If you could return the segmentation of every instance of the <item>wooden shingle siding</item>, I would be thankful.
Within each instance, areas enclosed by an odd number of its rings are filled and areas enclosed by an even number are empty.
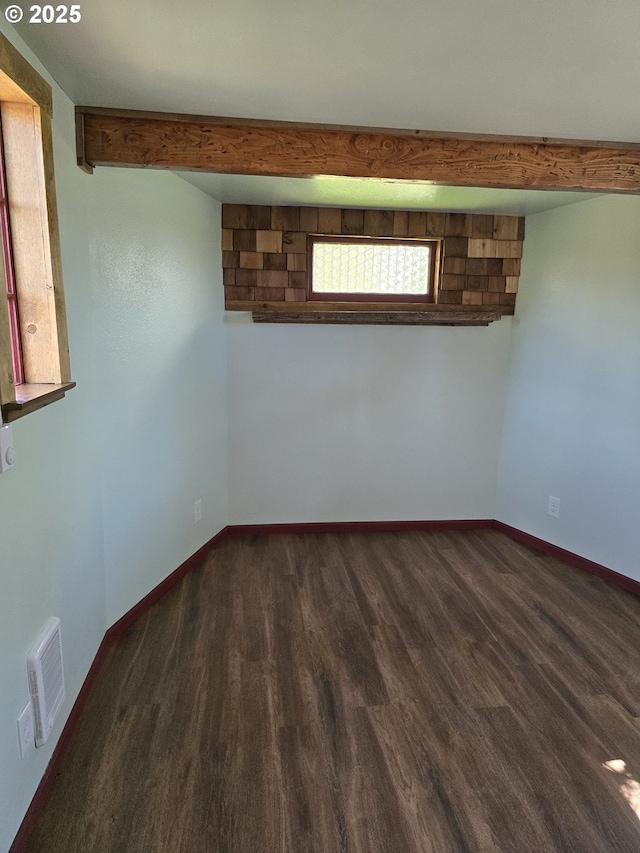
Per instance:
[[[493,306],[502,314],[513,314],[518,284],[524,234],[524,218],[499,215],[437,212],[243,205],[224,204],[222,208],[222,241],[225,296],[227,308],[234,309],[233,303],[261,302],[266,308],[271,303],[307,301],[308,281],[307,239],[309,234],[338,234],[380,237],[439,238],[444,242],[437,303],[446,306]]]

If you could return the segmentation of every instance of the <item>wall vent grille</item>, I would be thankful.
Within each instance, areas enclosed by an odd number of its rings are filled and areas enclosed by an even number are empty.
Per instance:
[[[65,697],[64,676],[60,624],[60,619],[51,617],[40,632],[27,657],[27,669],[30,691],[34,710],[35,724],[36,746],[42,746],[48,739]]]

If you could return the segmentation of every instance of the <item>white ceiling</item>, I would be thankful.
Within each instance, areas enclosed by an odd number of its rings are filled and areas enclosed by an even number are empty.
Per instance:
[[[397,0],[136,0],[82,0],[80,24],[29,24],[27,14],[17,29],[76,104],[258,118],[434,130],[627,141],[640,141],[640,112],[638,101],[640,78],[640,2],[634,0]]]
[[[639,0],[481,0],[205,0],[81,0],[81,24],[29,24],[26,17],[16,29],[76,104],[160,111],[371,126],[640,142],[640,52],[636,43],[640,25]],[[287,179],[183,173],[182,177],[224,202],[268,203],[461,210],[524,215],[591,197],[586,194],[437,187],[411,182],[325,178]]]
[[[352,207],[378,209],[412,209],[475,212],[522,216],[596,197],[592,194],[576,192],[560,192],[435,186],[417,182],[374,179],[320,177],[306,178],[286,178],[255,176],[226,175],[192,172],[177,172],[181,177],[218,200],[229,203]]]

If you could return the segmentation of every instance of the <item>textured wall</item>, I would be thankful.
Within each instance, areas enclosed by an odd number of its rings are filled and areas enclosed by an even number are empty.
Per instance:
[[[505,317],[485,328],[351,326],[253,325],[238,314],[229,326],[230,478],[230,521],[237,524],[328,521],[481,518],[493,518],[498,452],[511,318]]]
[[[636,579],[640,578],[640,243],[638,239],[640,199],[609,196],[538,214],[527,219],[527,251],[523,264],[510,359],[510,374],[502,442],[496,517],[502,521]],[[559,519],[547,516],[547,501],[550,494],[561,499]]]
[[[104,450],[103,505],[105,544],[107,625],[114,622],[154,586],[226,524],[227,502],[226,440],[226,345],[220,277],[220,250],[209,234],[220,227],[220,205],[173,175],[101,169],[87,182],[93,191],[91,213],[91,276],[99,325],[97,341],[100,354],[101,438]],[[194,502],[202,499],[203,522],[194,526]]]

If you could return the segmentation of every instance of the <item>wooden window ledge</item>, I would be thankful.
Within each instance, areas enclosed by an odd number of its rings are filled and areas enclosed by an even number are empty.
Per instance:
[[[395,325],[486,326],[506,315],[513,315],[514,306],[458,305],[411,303],[390,303],[385,305],[379,302],[361,303],[329,302],[292,302],[238,301],[226,300],[226,310],[250,312],[255,323],[283,323]]]
[[[487,326],[501,317],[500,312],[473,312],[451,311],[432,312],[368,311],[364,312],[356,310],[348,311],[282,312],[252,312],[253,321],[257,323],[284,323],[367,325],[476,326]]]
[[[15,401],[11,401],[2,405],[3,422],[8,423],[14,421],[23,416],[46,406],[64,397],[67,391],[75,387],[76,382],[66,382],[58,384],[50,384],[32,383],[15,386]]]

